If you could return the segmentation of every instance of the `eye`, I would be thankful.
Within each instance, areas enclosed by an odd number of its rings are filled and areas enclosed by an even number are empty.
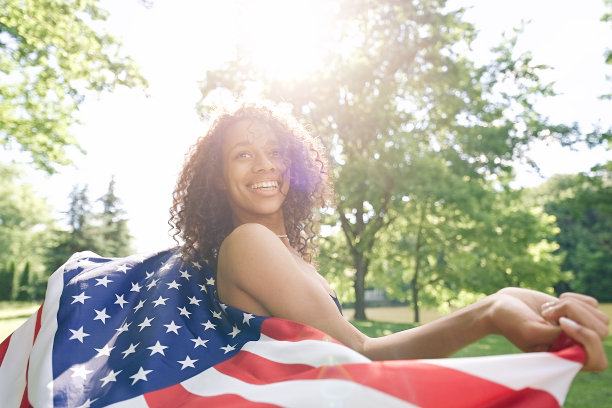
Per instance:
[[[251,154],[249,152],[243,151],[237,154],[235,158],[237,159],[246,158],[250,158],[251,156]]]

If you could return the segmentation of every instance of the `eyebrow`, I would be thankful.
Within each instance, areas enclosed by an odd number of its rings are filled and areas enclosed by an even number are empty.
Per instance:
[[[237,148],[252,145],[253,143],[248,140],[244,140],[238,142],[232,146],[230,147],[228,151],[232,151]],[[278,140],[268,140],[264,145],[265,147],[272,146],[280,146],[280,144]]]

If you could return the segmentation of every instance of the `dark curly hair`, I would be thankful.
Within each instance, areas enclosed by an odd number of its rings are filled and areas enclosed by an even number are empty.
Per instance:
[[[333,195],[333,189],[329,175],[328,163],[320,139],[314,138],[294,117],[282,113],[277,107],[265,102],[239,102],[217,110],[210,121],[210,129],[188,150],[183,168],[173,193],[173,204],[170,210],[171,235],[177,243],[182,239],[183,257],[188,261],[201,258],[215,266],[220,245],[233,229],[232,214],[225,192],[215,187],[216,180],[220,179],[222,170],[221,153],[224,138],[229,127],[244,119],[260,121],[270,126],[278,138],[283,156],[290,166],[290,188],[283,204],[284,222],[290,245],[298,251],[305,260],[311,262],[315,253],[316,246],[313,240],[318,232],[320,208],[329,205]]]

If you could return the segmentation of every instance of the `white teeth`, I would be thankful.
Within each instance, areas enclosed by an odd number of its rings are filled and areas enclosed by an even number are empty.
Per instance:
[[[278,186],[278,182],[276,181],[262,181],[264,182],[259,182],[251,185],[252,190],[253,189],[268,188],[277,188]]]

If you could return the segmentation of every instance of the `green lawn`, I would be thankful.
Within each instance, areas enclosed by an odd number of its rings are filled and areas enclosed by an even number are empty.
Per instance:
[[[565,407],[578,408],[612,407],[612,368],[610,367],[602,373],[579,373],[572,385],[566,401]],[[390,308],[389,312],[380,308],[375,312],[370,314],[378,319],[390,316],[396,322],[371,321],[353,321],[354,325],[369,336],[377,337],[414,327],[412,324],[397,322],[404,312],[398,308]],[[0,341],[4,339],[33,313],[37,310],[39,304],[7,302],[0,302]],[[489,336],[467,347],[455,354],[455,357],[477,356],[516,353],[521,352],[501,336]],[[612,363],[612,336],[608,336],[604,343],[608,359]],[[612,309],[611,305],[603,305],[603,309],[609,314]],[[435,318],[433,313],[431,319]]]

